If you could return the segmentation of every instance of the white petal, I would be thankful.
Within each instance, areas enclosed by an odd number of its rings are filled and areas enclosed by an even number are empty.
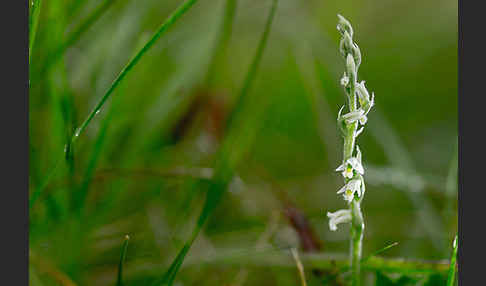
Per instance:
[[[346,209],[342,209],[340,210],[339,210],[333,213],[329,212],[327,212],[327,216],[330,218],[335,217],[342,216],[347,214],[351,212],[350,211]]]
[[[357,131],[355,135],[355,137],[359,136],[362,132],[364,129],[364,127],[363,127],[358,130]]]
[[[344,171],[345,169],[345,164],[344,163],[342,164],[335,169],[335,171]]]
[[[329,222],[329,227],[331,231],[336,231],[337,229],[337,227],[335,223],[331,220]]]
[[[344,210],[339,210],[333,213],[328,212],[327,215],[329,218],[329,227],[331,231],[333,231],[337,230],[337,225],[341,223],[346,223],[351,221],[351,214],[350,210],[346,210],[342,209]]]
[[[369,101],[369,94],[365,86],[365,81],[362,81],[356,85],[356,89],[361,101],[365,101],[363,102]]]
[[[343,177],[350,179],[353,178],[354,174],[353,173],[353,169],[350,169],[346,168],[346,170],[342,172]]]
[[[347,187],[347,185],[345,185],[340,189],[338,190],[337,194],[339,194],[345,192],[345,191]]]
[[[353,157],[347,160],[347,161],[352,167],[355,170],[359,173],[362,174],[364,173],[364,171],[363,167],[361,163],[357,158]]]
[[[365,186],[364,179],[361,175],[360,177],[361,183],[361,190],[359,196],[362,197],[360,196],[364,195],[365,191]]]
[[[362,162],[362,154],[358,145],[356,145],[357,155],[356,157],[359,163],[361,164]]]
[[[354,179],[350,181],[349,181],[347,185],[352,191],[356,191],[360,188],[361,182],[362,181],[358,179]]]
[[[348,113],[342,116],[343,119],[347,121],[345,122],[349,124],[361,119],[362,118],[364,114],[364,110],[360,108],[356,110]]]
[[[345,72],[344,74],[340,81],[341,85],[345,87],[348,85],[349,81],[349,76],[348,78]]]
[[[338,122],[340,120],[342,116],[341,117],[342,110],[343,110],[345,106],[344,105],[339,109],[338,116]]]
[[[365,125],[367,121],[367,117],[366,115],[362,115],[359,119],[361,125]]]
[[[352,201],[354,197],[354,192],[348,193],[345,192],[343,195],[345,201],[346,200],[348,202],[352,202]]]

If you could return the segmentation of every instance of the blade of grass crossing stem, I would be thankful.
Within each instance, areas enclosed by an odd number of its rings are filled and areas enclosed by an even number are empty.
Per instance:
[[[125,260],[128,244],[128,242],[130,238],[127,234],[125,237],[125,239],[122,247],[120,259],[118,267],[118,271],[117,280],[116,286],[122,286],[123,284],[123,265]]]
[[[72,136],[70,144],[67,149],[68,154],[71,150],[73,145],[89,124],[93,118],[103,106],[112,93],[113,93],[126,76],[139,61],[150,49],[165,32],[183,15],[198,1],[196,0],[186,0],[174,11],[172,15],[167,18],[161,25],[149,40],[141,49],[127,64],[122,70],[109,88],[87,117],[80,127],[76,131],[74,135]]]
[[[270,29],[276,10],[278,0],[273,0],[266,23],[265,28],[255,55],[243,84],[239,97],[229,117],[228,124],[229,132],[223,143],[215,164],[215,173],[213,179],[207,191],[206,200],[196,225],[190,237],[178,254],[167,271],[160,279],[155,281],[152,285],[172,285],[179,270],[192,244],[209,216],[218,204],[227,188],[230,181],[233,176],[233,171],[235,167],[241,160],[245,151],[249,148],[256,134],[255,126],[258,122],[259,116],[254,116],[244,119],[241,115],[243,108],[247,104],[248,91],[251,86],[264,50]]]
[[[362,263],[366,261],[370,258],[384,252],[385,251],[399,244],[397,243],[399,242],[395,242],[382,248],[376,251],[367,257],[361,260],[361,264]]]
[[[458,245],[458,240],[457,233],[456,235],[453,242],[453,249],[451,257],[448,275],[447,286],[453,286],[455,282],[456,266],[456,261]]]
[[[106,0],[97,6],[74,30],[74,31],[69,34],[64,42],[62,42],[59,46],[47,59],[40,73],[40,77],[55,63],[59,60],[66,50],[73,44],[101,17],[116,0]]]
[[[32,5],[30,6],[29,21],[29,66],[31,61],[32,50],[34,43],[38,24],[41,6],[41,0],[32,0]]]

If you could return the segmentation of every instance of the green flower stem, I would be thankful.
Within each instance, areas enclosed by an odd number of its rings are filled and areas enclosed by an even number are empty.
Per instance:
[[[352,280],[352,285],[360,285],[360,265],[362,253],[362,246],[364,226],[363,218],[360,206],[360,202],[355,199],[351,203],[352,222],[351,225],[351,241],[350,254],[351,258]]]
[[[350,203],[350,208],[352,216],[350,246],[350,260],[352,272],[352,285],[360,285],[360,262],[362,254],[362,245],[364,225],[359,199],[355,199]],[[355,135],[358,126],[358,122],[349,125],[344,142],[343,161],[346,162],[352,155],[354,149],[356,136]],[[349,102],[349,111],[351,112],[356,110],[355,80],[351,80],[348,96]],[[345,179],[346,183],[350,179]]]
[[[348,98],[348,108],[349,112],[345,121],[343,155],[343,168],[346,169],[351,159],[355,159],[353,155],[356,143],[357,131],[359,121],[363,126],[366,122],[366,116],[373,104],[373,94],[370,101],[368,92],[362,83],[358,84],[358,69],[361,62],[361,53],[358,46],[352,41],[353,30],[349,22],[340,15],[339,20],[338,29],[342,35],[340,46],[340,51],[346,63],[345,73],[340,83],[345,87],[345,91]],[[352,285],[356,286],[360,285],[360,268],[362,253],[362,246],[364,227],[363,215],[361,209],[361,203],[364,193],[364,182],[360,174],[356,174],[357,170],[353,170],[353,177],[344,176],[345,185],[347,185],[358,176],[361,181],[360,184],[361,192],[355,197],[354,192],[357,190],[353,190],[353,198],[349,200],[349,213],[351,217],[350,244],[350,265],[352,273]],[[357,114],[357,96],[360,95],[359,102],[360,108],[364,117],[350,120],[349,114]],[[338,120],[341,128],[343,118],[339,117]],[[358,149],[359,162],[361,165],[361,154]]]

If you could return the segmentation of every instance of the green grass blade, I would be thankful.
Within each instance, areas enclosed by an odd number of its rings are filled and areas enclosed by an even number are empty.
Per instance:
[[[449,223],[453,221],[456,223],[457,221],[457,215],[454,215],[455,211],[454,211],[457,200],[458,178],[458,142],[456,141],[454,145],[454,151],[452,159],[451,158],[448,174],[446,179],[445,192],[447,200],[444,215],[445,213],[446,221]]]
[[[120,93],[120,97],[117,98],[117,100],[112,101],[111,106],[108,111],[108,113],[102,122],[90,156],[88,160],[88,164],[85,171],[82,181],[75,194],[74,193],[73,206],[73,210],[79,214],[81,213],[81,209],[85,203],[89,187],[93,179],[97,164],[101,155],[103,147],[105,143],[109,127],[114,113],[116,112],[122,98],[125,89],[121,86]]]
[[[234,111],[230,115],[228,120],[227,127],[231,125],[233,119],[241,112],[241,108],[247,98],[246,94],[247,94],[250,87],[253,81],[261,59],[264,50],[267,42],[268,35],[270,31],[271,24],[273,20],[276,9],[277,3],[279,1],[273,0],[271,9],[266,23],[264,32],[258,46],[256,54],[250,67],[245,79],[244,84],[236,103]]]
[[[61,159],[60,159],[56,161],[56,162],[50,171],[49,171],[47,176],[45,176],[44,180],[40,183],[38,187],[34,189],[34,190],[30,196],[29,201],[29,212],[31,211],[33,207],[45,188],[46,188],[49,182],[59,168],[60,163]]]
[[[97,163],[100,157],[102,149],[103,148],[112,113],[110,112],[107,116],[102,125],[100,129],[97,137],[94,144],[93,150],[89,159],[88,164],[86,168],[84,176],[78,190],[76,191],[75,198],[73,201],[74,205],[74,212],[80,211],[85,202],[89,186],[93,178]]]
[[[88,17],[83,20],[67,37],[65,41],[50,55],[48,57],[40,73],[40,77],[54,64],[58,61],[68,48],[73,44],[101,17],[116,0],[106,0],[97,6],[94,11],[90,13]]]
[[[128,244],[128,242],[130,238],[127,234],[125,237],[125,239],[122,247],[120,259],[118,267],[118,271],[117,280],[116,286],[122,286],[123,284],[122,279],[123,281],[123,265],[125,260]]]
[[[65,158],[67,159],[71,158],[71,154],[73,145],[79,136],[80,136],[96,114],[102,108],[106,101],[119,85],[125,77],[141,58],[155,43],[186,11],[198,1],[196,0],[187,0],[181,5],[176,10],[158,29],[151,38],[141,49],[128,63],[120,73],[102,98],[88,116],[81,126],[76,131],[66,146],[65,151]],[[29,208],[30,210],[52,177],[58,165],[57,163],[52,171],[46,176],[46,180],[34,191],[29,204]]]
[[[72,137],[70,144],[67,149],[67,153],[71,152],[72,146],[80,135],[81,135],[93,118],[103,106],[112,93],[113,93],[125,77],[146,53],[169,28],[183,15],[198,1],[196,0],[186,0],[174,11],[172,15],[167,18],[149,40],[133,58],[128,63],[123,69],[106,92],[101,99],[93,109],[85,120]]]
[[[211,84],[215,69],[220,59],[225,55],[226,47],[228,43],[231,36],[232,28],[237,4],[237,0],[227,0],[225,7],[223,20],[211,59],[206,77],[206,84]]]
[[[447,286],[453,286],[455,282],[456,266],[456,261],[458,245],[458,238],[457,233],[453,242],[453,249],[451,257],[448,275]]]
[[[397,243],[399,242],[395,242],[382,248],[376,251],[367,257],[361,260],[362,263],[367,261],[370,258],[384,252],[385,251],[399,244]]]
[[[205,223],[207,219],[219,203],[229,184],[234,172],[234,169],[241,160],[245,152],[251,144],[256,133],[256,125],[259,117],[255,116],[248,118],[244,122],[241,115],[243,107],[247,105],[247,95],[256,74],[257,69],[264,51],[273,19],[277,8],[277,0],[273,0],[269,13],[263,34],[260,40],[257,50],[246,77],[238,99],[236,104],[229,116],[228,125],[229,130],[228,135],[224,141],[216,162],[215,173],[206,195],[206,200],[196,225],[190,237],[178,254],[167,271],[160,280],[155,281],[152,285],[172,285],[176,275],[182,264],[192,244]]]
[[[29,16],[29,66],[31,61],[32,49],[34,44],[39,18],[41,6],[41,0],[32,0],[31,4],[32,3]]]

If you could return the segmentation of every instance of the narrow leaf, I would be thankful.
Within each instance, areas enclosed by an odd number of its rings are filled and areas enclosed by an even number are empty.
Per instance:
[[[456,261],[458,245],[458,238],[457,233],[456,235],[453,242],[453,249],[451,257],[448,275],[447,286],[453,286],[455,282],[456,266]]]
[[[123,275],[123,265],[125,260],[128,244],[129,239],[130,239],[129,235],[126,235],[125,238],[122,248],[121,253],[120,259],[118,267],[118,273],[116,286],[121,286],[123,285],[122,281]]]

